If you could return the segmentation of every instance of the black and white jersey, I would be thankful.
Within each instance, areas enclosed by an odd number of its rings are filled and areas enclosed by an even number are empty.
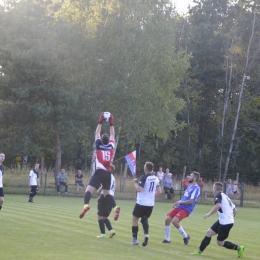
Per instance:
[[[215,205],[217,203],[221,203],[221,207],[218,211],[219,218],[219,222],[221,225],[225,225],[234,223],[234,218],[233,211],[235,208],[235,206],[231,200],[225,193],[221,192],[220,192],[214,196]]]
[[[37,180],[39,177],[39,176],[38,172],[34,169],[32,170],[31,170],[29,174],[30,180],[30,185],[33,186],[37,185]]]
[[[4,167],[1,163],[0,168],[0,188],[3,188],[3,177],[4,171]]]
[[[155,175],[149,174],[144,174],[140,179],[138,185],[144,188],[143,189],[141,192],[137,192],[137,198],[136,203],[140,205],[147,206],[154,206],[155,200],[155,196],[156,190],[159,185],[159,180]]]

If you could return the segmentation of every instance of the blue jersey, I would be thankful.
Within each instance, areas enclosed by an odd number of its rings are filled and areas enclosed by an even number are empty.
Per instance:
[[[181,204],[175,207],[181,209],[186,209],[188,212],[188,216],[194,209],[200,194],[200,188],[197,184],[195,185],[191,185],[186,188],[184,195],[181,200],[182,201],[187,201],[191,199],[194,199],[194,203],[190,204]]]

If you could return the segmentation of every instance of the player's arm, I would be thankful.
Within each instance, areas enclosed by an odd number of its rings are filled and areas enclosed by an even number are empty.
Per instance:
[[[143,187],[138,185],[138,179],[135,178],[133,181],[135,188],[137,192],[141,192],[143,189]]]
[[[38,175],[37,177],[37,182],[39,188],[40,186],[40,179]]]
[[[101,132],[102,124],[98,124],[97,129],[96,127],[95,138],[96,140],[101,138],[100,134]]]
[[[237,211],[237,209],[235,207],[233,210],[233,215],[235,218]]]
[[[111,140],[115,140],[115,136],[114,121],[114,115],[113,117],[112,113],[110,113],[109,121],[110,127],[110,138]]]
[[[176,206],[182,204],[186,205],[191,204],[193,204],[195,201],[195,199],[189,199],[191,200],[184,201],[180,200],[174,203],[173,206]]]
[[[217,202],[210,212],[204,215],[204,219],[205,219],[209,217],[218,211],[221,207],[221,203],[219,202]]]

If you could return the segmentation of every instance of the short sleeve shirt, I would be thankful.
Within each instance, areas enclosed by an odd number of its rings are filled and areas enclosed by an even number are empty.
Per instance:
[[[32,170],[31,170],[29,174],[30,180],[30,185],[33,186],[37,185],[37,180],[39,177],[39,176],[38,172],[34,169]]]
[[[155,196],[156,190],[159,185],[159,180],[155,175],[149,174],[144,174],[140,179],[138,185],[144,188],[143,189],[141,192],[137,192],[137,196],[136,203],[140,205],[147,206],[154,206],[155,202]]]
[[[108,144],[106,145],[102,144],[102,143],[100,139],[96,139],[95,144],[96,142],[96,168],[105,169],[103,170],[112,171],[111,164],[114,153],[115,144],[114,140],[110,139]]]
[[[1,163],[0,168],[0,188],[3,188],[3,177],[4,171],[4,167]]]
[[[221,205],[221,207],[218,211],[219,218],[219,222],[221,225],[225,225],[234,223],[234,218],[233,211],[235,208],[235,206],[231,200],[225,193],[220,192],[214,196],[214,200],[215,204],[218,203],[222,204]]]

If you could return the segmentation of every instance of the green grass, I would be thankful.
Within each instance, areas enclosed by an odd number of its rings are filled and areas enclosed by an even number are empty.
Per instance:
[[[212,239],[211,243],[205,251],[203,256],[193,256],[189,254],[197,249],[206,231],[217,218],[217,214],[204,221],[202,216],[210,210],[213,205],[197,205],[194,212],[186,219],[182,221],[182,225],[191,238],[190,242],[186,247],[183,243],[183,239],[176,229],[172,225],[171,244],[159,244],[164,238],[164,221],[167,213],[171,208],[171,203],[157,202],[150,220],[150,239],[147,247],[137,246],[132,246],[131,223],[133,207],[136,201],[118,200],[117,204],[121,206],[121,214],[118,221],[114,221],[111,215],[111,222],[116,232],[116,236],[112,239],[98,239],[99,231],[96,215],[96,202],[93,198],[90,203],[91,209],[82,220],[78,217],[83,205],[83,193],[80,198],[57,196],[43,196],[39,195],[34,198],[35,203],[28,203],[28,196],[22,195],[12,195],[6,194],[4,206],[0,212],[0,226],[1,239],[0,260],[33,260],[50,259],[57,260],[62,259],[75,260],[88,259],[92,260],[141,259],[161,259],[165,260],[180,259],[207,259],[218,260],[237,259],[237,252],[216,246],[216,236]],[[258,236],[260,232],[259,223],[259,209],[251,208],[238,208],[238,212],[235,225],[231,231],[228,241],[245,246],[244,260],[259,260],[259,253]],[[139,223],[139,230],[138,237],[140,243],[143,238],[143,232],[142,227]]]

